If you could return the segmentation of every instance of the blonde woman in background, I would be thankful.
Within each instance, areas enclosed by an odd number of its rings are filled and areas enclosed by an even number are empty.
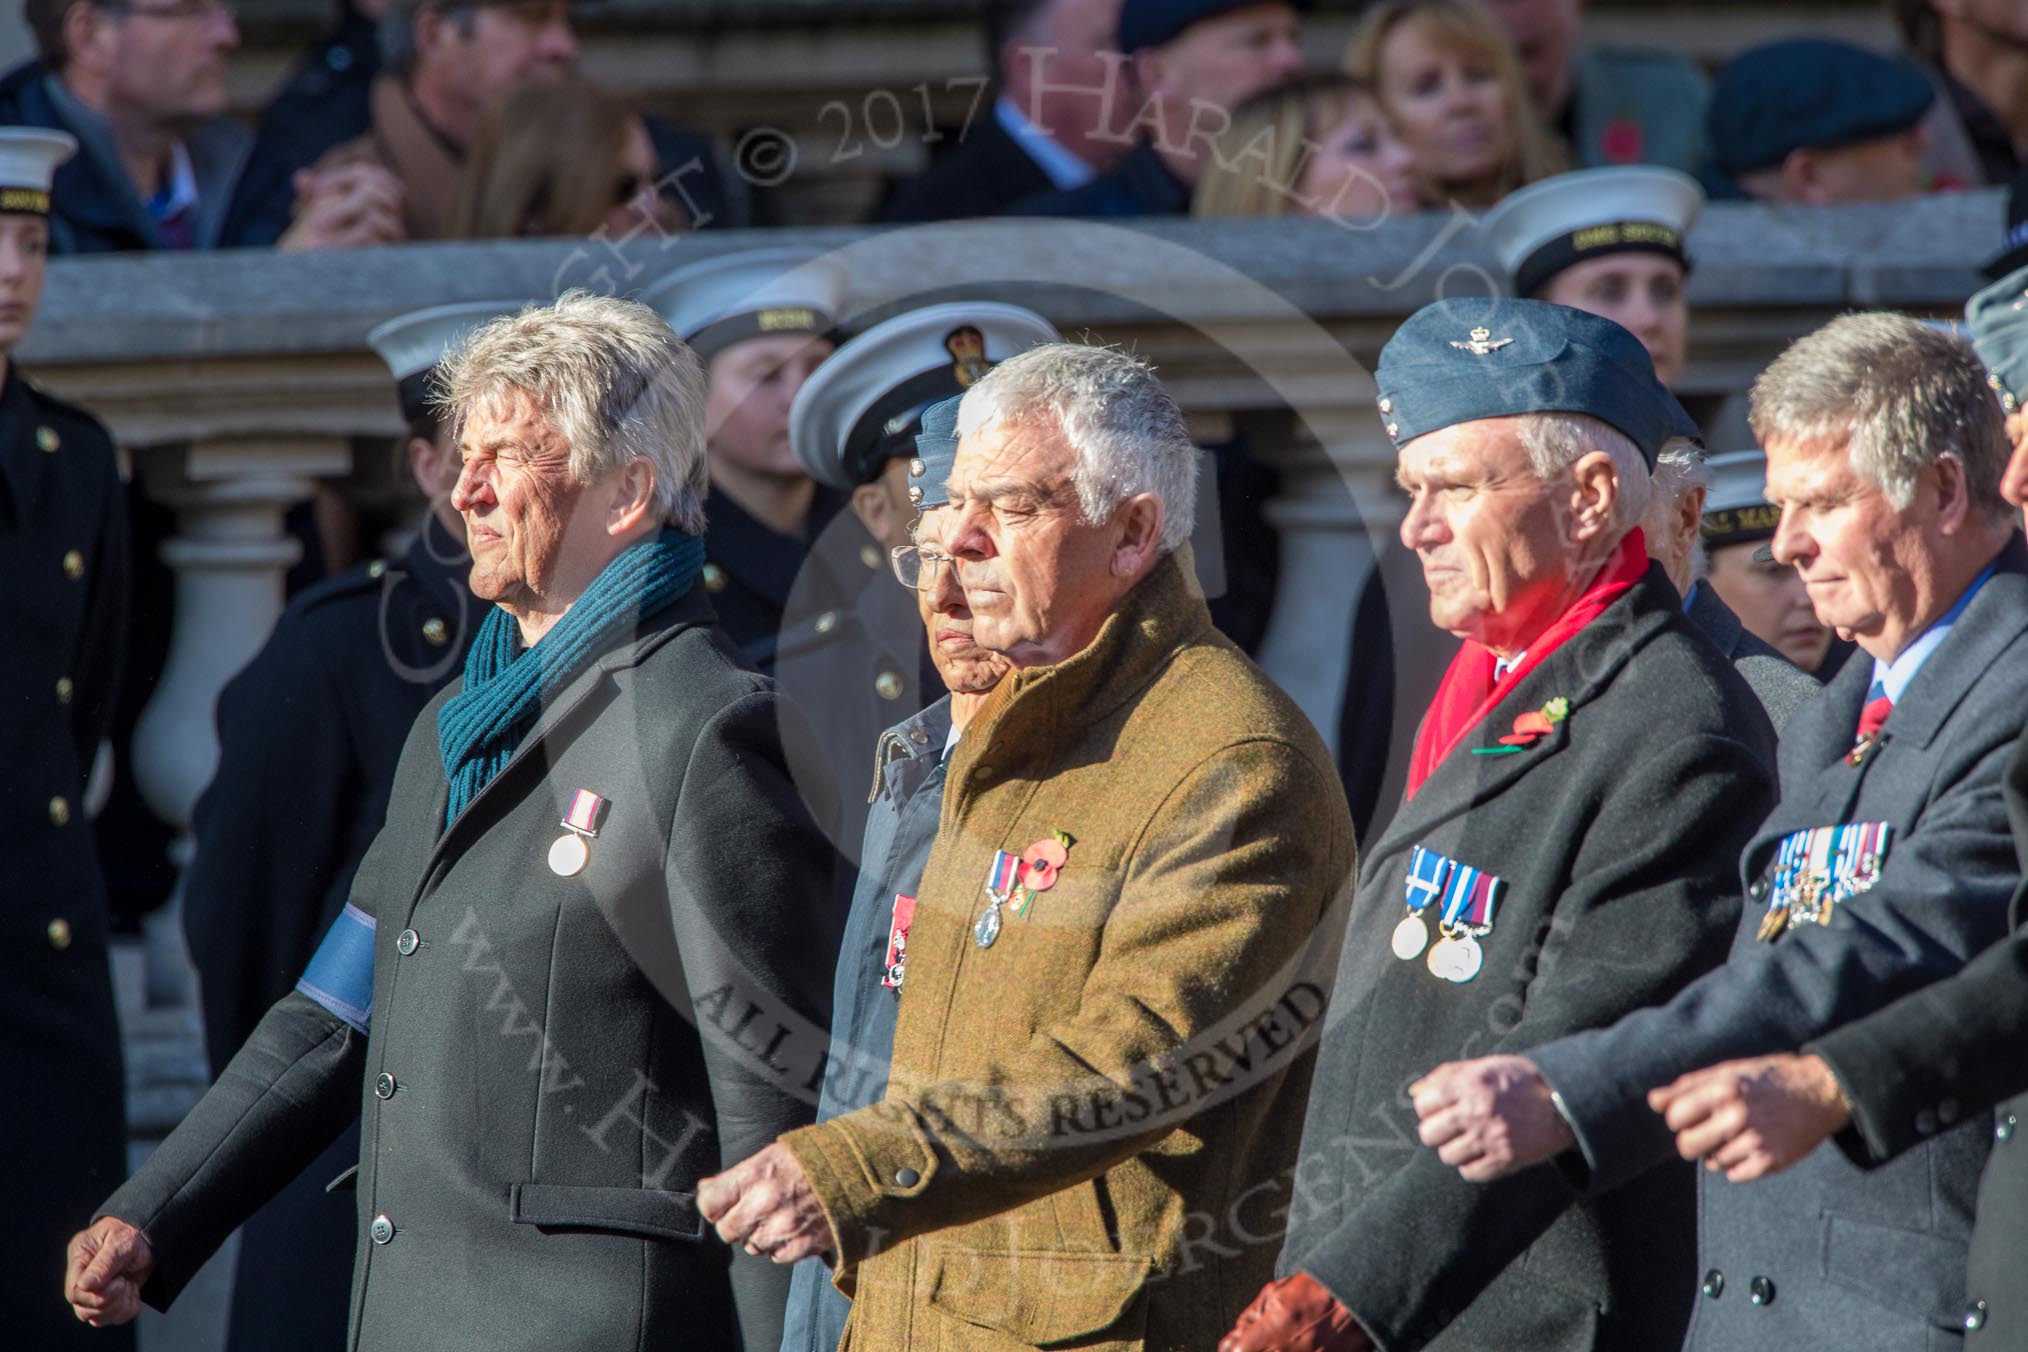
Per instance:
[[[1347,220],[1374,220],[1417,210],[1421,202],[1411,153],[1392,128],[1376,96],[1362,82],[1341,73],[1313,73],[1247,99],[1234,110],[1229,127],[1217,140],[1193,195],[1192,214],[1200,218],[1307,215]]]
[[[451,237],[471,239],[594,234],[604,228],[610,238],[627,238],[659,227],[664,231],[681,230],[686,224],[682,210],[657,188],[657,158],[645,121],[631,101],[581,80],[531,84],[513,94],[484,124],[467,163],[452,216]]]
[[[1414,157],[1425,200],[1487,208],[1515,189],[1568,168],[1568,157],[1534,112],[1520,64],[1506,32],[1479,0],[1383,0],[1368,7],[1345,56],[1348,72],[1375,90],[1387,114]]]

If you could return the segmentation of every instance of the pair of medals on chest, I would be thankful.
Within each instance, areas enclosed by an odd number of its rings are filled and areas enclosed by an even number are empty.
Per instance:
[[[576,876],[588,866],[591,855],[591,844],[597,837],[609,807],[609,802],[590,790],[581,788],[575,793],[570,807],[560,824],[565,828],[564,834],[555,840],[548,851],[548,866],[557,876],[567,878]]]
[[[1075,839],[1062,831],[1056,831],[1034,843],[1020,855],[997,850],[985,886],[986,903],[973,925],[973,938],[979,949],[991,948],[1004,930],[1003,910],[1010,908],[1016,919],[1025,919],[1037,895],[1053,889]]]
[[[1455,861],[1419,845],[1411,853],[1405,888],[1406,915],[1394,929],[1391,949],[1402,962],[1422,958],[1433,975],[1455,984],[1467,984],[1479,975],[1485,963],[1481,940],[1491,934],[1504,881],[1482,870]],[[1434,911],[1440,936],[1431,944],[1429,913]]]

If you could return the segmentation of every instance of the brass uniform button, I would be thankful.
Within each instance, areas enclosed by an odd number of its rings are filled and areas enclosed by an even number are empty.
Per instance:
[[[55,685],[56,698],[60,704],[68,705],[74,696],[75,689],[73,680],[67,676],[59,678]]]
[[[73,937],[70,923],[65,919],[60,917],[49,921],[47,928],[47,936],[52,948],[60,952],[69,949]]]
[[[434,646],[443,646],[448,642],[449,636],[447,626],[441,618],[431,617],[422,624],[421,631],[426,641]]]
[[[1379,412],[1384,415],[1389,415],[1393,413],[1394,409],[1393,401],[1389,398],[1384,397],[1379,400],[1378,405]]]
[[[878,550],[871,546],[862,546],[860,553],[861,562],[869,569],[878,570],[882,565],[882,556]]]
[[[68,824],[71,818],[71,809],[67,799],[61,796],[51,798],[49,803],[48,810],[50,820],[53,825],[60,828]]]
[[[76,550],[70,550],[63,556],[62,567],[65,574],[69,579],[75,581],[82,578],[85,566],[82,554]]]
[[[376,560],[368,565],[367,572],[370,579],[378,581],[384,577],[387,565],[384,560]]]
[[[1386,431],[1390,438],[1394,438],[1398,436],[1398,424],[1394,422],[1389,422],[1386,426]]]
[[[883,699],[892,701],[900,698],[903,692],[903,682],[899,675],[891,671],[883,671],[876,678],[874,685],[876,693]]]
[[[37,446],[45,453],[55,453],[61,445],[61,439],[58,433],[52,428],[46,425],[38,428],[36,435]]]
[[[701,575],[707,590],[716,593],[724,591],[728,584],[728,577],[722,568],[714,563],[707,562],[703,566]]]
[[[926,464],[919,458],[913,458],[909,463],[908,471],[911,477],[921,478],[926,472]]]
[[[829,634],[836,628],[838,617],[836,611],[827,611],[818,617],[814,624],[815,632],[821,635]]]

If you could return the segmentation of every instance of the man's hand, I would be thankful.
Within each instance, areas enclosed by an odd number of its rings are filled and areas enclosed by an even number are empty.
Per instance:
[[[722,1174],[701,1181],[697,1196],[700,1210],[726,1244],[743,1247],[751,1255],[767,1254],[775,1263],[788,1264],[834,1251],[837,1244],[804,1170],[785,1147],[776,1142]]]
[[[1574,1136],[1551,1102],[1551,1089],[1533,1064],[1521,1056],[1504,1055],[1444,1064],[1409,1087],[1410,1097],[1420,1120],[1419,1135],[1424,1144],[1438,1149],[1439,1158],[1471,1182],[1488,1182],[1549,1159],[1576,1144]]]
[[[124,1221],[108,1215],[74,1236],[69,1245],[65,1295],[78,1319],[94,1327],[120,1326],[135,1319],[141,1308],[140,1290],[154,1271],[155,1261],[151,1245],[138,1229]]]
[[[1733,1182],[1751,1181],[1789,1168],[1850,1123],[1850,1109],[1830,1069],[1819,1057],[1784,1054],[1726,1062],[1686,1075],[1648,1094],[1649,1103],[1676,1135],[1678,1152],[1687,1160],[1703,1160],[1708,1169],[1722,1172]]]
[[[1308,1273],[1299,1273],[1264,1287],[1252,1304],[1242,1313],[1233,1330],[1220,1340],[1216,1352],[1370,1352],[1372,1343],[1349,1311]]]
[[[402,242],[407,236],[402,214],[406,188],[396,176],[378,165],[359,163],[322,171],[301,170],[294,177],[295,199],[291,225],[274,246],[281,251],[354,248]]]

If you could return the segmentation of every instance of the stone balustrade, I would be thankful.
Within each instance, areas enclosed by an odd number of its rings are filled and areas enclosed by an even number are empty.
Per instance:
[[[758,245],[811,244],[838,250],[849,270],[859,320],[941,298],[1007,299],[1043,311],[1067,334],[1128,345],[1152,357],[1181,401],[1209,430],[1237,424],[1282,473],[1283,496],[1268,509],[1281,534],[1282,580],[1261,662],[1332,737],[1349,652],[1351,601],[1368,567],[1384,570],[1402,651],[1427,650],[1418,568],[1392,541],[1401,506],[1368,370],[1402,316],[1440,295],[1484,294],[1492,266],[1469,216],[1430,214],[1359,229],[1322,221],[1157,222],[1135,226],[1053,221],[981,222],[889,232],[842,229],[716,234],[660,239],[429,245],[305,256],[252,253],[64,259],[52,263],[41,317],[19,358],[41,384],[92,409],[111,426],[146,494],[174,510],[178,528],[162,552],[178,583],[169,663],[124,763],[159,813],[182,827],[216,760],[212,705],[225,682],[257,649],[281,609],[283,575],[294,554],[281,515],[320,482],[363,493],[371,476],[353,460],[353,440],[401,430],[392,382],[362,341],[376,322],[427,304],[509,297],[547,298],[572,285],[628,293],[684,262]],[[1707,411],[1738,391],[1789,341],[1846,309],[1888,306],[1941,317],[1957,313],[2003,229],[2001,194],[1989,191],[1898,206],[1805,210],[1715,205],[1692,236],[1692,351],[1682,393]],[[170,1051],[154,1045],[135,1057],[137,1132],[172,1123],[198,1085]],[[146,985],[170,1022],[153,1024],[161,1041],[185,1046],[191,1031],[173,924],[156,921]]]

